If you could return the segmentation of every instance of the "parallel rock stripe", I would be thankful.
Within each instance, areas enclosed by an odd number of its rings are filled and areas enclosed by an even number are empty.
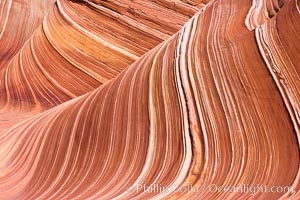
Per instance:
[[[163,32],[145,35],[149,40],[158,42],[150,48],[147,44],[141,48],[130,48],[118,38],[114,40],[110,35],[108,24],[101,26],[93,16],[99,11],[109,10],[103,18],[110,16],[125,16],[122,23],[142,24],[143,29],[128,29],[142,37],[146,24],[152,32],[158,26],[149,26],[147,15],[142,17],[145,21],[141,22],[140,18],[127,15],[126,4],[138,7],[145,5],[145,13],[150,8],[164,9],[157,5],[170,5],[161,1],[156,4],[151,1],[131,3],[127,1],[83,1],[79,3],[58,0],[57,4],[44,20],[42,27],[38,28],[1,73],[0,91],[5,91],[0,105],[5,116],[11,120],[10,112],[16,110],[26,114],[26,119],[5,128],[0,137],[0,199],[281,199],[298,199],[300,194],[299,151],[299,85],[300,59],[298,55],[300,25],[299,0],[275,1],[254,1],[218,0],[206,2],[186,1],[197,7],[186,6],[190,12],[198,12],[174,35],[158,40],[158,35],[170,34]],[[207,189],[212,183],[219,186],[266,185],[268,189],[274,186],[292,186],[295,191],[267,192],[212,192]],[[162,187],[186,188],[191,184],[200,190],[194,192],[136,190],[140,185],[150,186],[156,184]],[[79,17],[81,12],[86,13],[91,22]],[[61,35],[55,29],[69,31],[70,35]],[[116,62],[124,62],[124,70],[118,68]],[[97,10],[92,14],[87,14],[90,8]],[[78,51],[70,51],[73,43]],[[120,24],[120,39],[124,30]],[[186,15],[185,10],[177,15]],[[101,60],[108,61],[101,66]],[[44,51],[49,53],[43,58]],[[49,62],[52,57],[57,61]],[[107,27],[107,32],[100,34]],[[130,55],[137,55],[138,60]],[[103,38],[99,40],[92,35]]]

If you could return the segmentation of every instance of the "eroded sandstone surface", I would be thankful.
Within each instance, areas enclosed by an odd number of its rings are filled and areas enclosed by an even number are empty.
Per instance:
[[[219,0],[201,1],[157,0],[153,1],[129,0],[35,1],[2,0],[0,6],[0,199],[214,199],[300,199],[299,189],[300,85],[300,4],[298,0]],[[212,191],[211,184],[218,186],[260,185],[269,188],[276,186],[293,188],[293,191],[269,192],[240,192]],[[177,189],[193,186],[197,191],[176,192],[169,190],[150,192],[139,187],[157,185],[161,188],[173,187]]]

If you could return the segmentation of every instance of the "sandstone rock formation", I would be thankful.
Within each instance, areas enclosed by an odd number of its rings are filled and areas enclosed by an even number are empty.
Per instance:
[[[1,1],[0,34],[0,64],[0,199],[221,199],[300,199],[299,182],[300,68],[300,4],[298,0],[249,0],[173,1],[165,0],[147,1],[111,0],[55,1],[33,1],[29,4],[24,1]],[[219,186],[234,186],[249,185],[292,187],[294,191],[266,192],[214,192],[207,189],[213,184]],[[178,190],[148,191],[138,187],[156,185],[160,188],[173,187]],[[25,10],[24,16],[31,16],[30,20],[16,14],[20,4]],[[192,185],[197,191],[177,191]]]
[[[0,76],[0,90],[1,96],[0,107],[1,111],[0,122],[0,133],[14,124],[36,114],[91,91],[114,77],[145,53],[178,31],[185,22],[200,9],[185,3],[169,3],[165,1],[142,3],[145,1],[130,2],[125,1],[120,8],[120,2],[109,2],[105,1],[103,6],[88,1],[79,3],[74,1],[60,0],[53,2],[32,2],[29,6],[25,3],[10,0],[1,4],[7,16],[2,20],[4,25],[1,40],[4,44],[1,51]],[[21,5],[28,9],[23,13],[34,17],[18,21],[16,11]],[[43,6],[47,7],[50,11],[41,15],[38,9]],[[13,31],[17,26],[20,30]],[[43,21],[42,17],[47,14]],[[22,26],[14,22],[19,22]]]

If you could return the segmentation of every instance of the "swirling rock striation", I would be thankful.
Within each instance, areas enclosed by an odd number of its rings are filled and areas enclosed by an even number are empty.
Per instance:
[[[13,41],[16,36],[3,35],[2,39],[9,44],[2,52],[14,50],[11,54],[1,57],[0,84],[1,101],[0,106],[0,130],[9,128],[14,124],[36,114],[91,91],[113,78],[146,52],[178,31],[185,22],[196,12],[198,8],[182,2],[170,3],[163,1],[143,3],[143,1],[124,1],[121,5],[116,1],[99,5],[89,1],[81,1],[77,2],[64,0],[58,0],[43,19],[41,14],[39,19],[35,8],[28,7],[28,12],[36,18],[27,18],[29,25],[24,26],[22,30],[16,30],[13,34],[18,34],[24,38],[17,42]],[[8,17],[1,20],[7,25],[3,28],[4,33],[9,32],[14,28],[13,21],[16,17],[8,18],[13,22],[5,23]],[[15,14],[7,4],[27,6],[26,3],[11,1],[2,3],[9,13]],[[36,2],[31,2],[38,7],[45,4]],[[22,32],[31,33],[30,37]],[[39,21],[40,26],[36,27]]]
[[[88,50],[95,47],[90,40],[101,41],[104,49],[106,43],[116,43],[110,53],[111,62],[123,62],[132,55],[141,56],[121,47],[123,39],[112,39],[108,29],[107,38],[94,38],[98,29],[85,22],[81,24],[74,20],[86,20],[85,9],[115,9],[127,19],[126,9],[120,9],[125,1],[84,1],[72,3],[61,0],[28,42],[19,53],[20,59],[12,60],[11,65],[3,73],[1,80],[5,82],[6,95],[2,102],[8,110],[10,106],[38,110],[37,107],[45,107],[45,111],[30,117],[2,133],[0,139],[0,199],[199,199],[299,199],[299,97],[299,75],[300,21],[299,0],[275,1],[255,1],[215,0],[192,8],[199,11],[172,37],[160,38],[162,42],[139,58],[131,58],[136,61],[123,71],[107,77],[101,72],[106,68],[96,62],[88,67],[92,55],[104,55],[105,50]],[[193,187],[206,188],[212,184],[223,186],[255,185],[278,186],[292,186],[295,192],[213,192],[203,189],[193,192],[173,192],[169,190],[154,192],[133,189],[140,185],[157,184],[164,187],[173,186],[177,188],[188,187],[191,183]],[[66,62],[57,74],[76,77],[65,82],[57,77],[57,84],[47,85],[43,79],[54,79],[55,68],[51,74],[46,57],[33,65],[21,63],[41,59],[47,48],[53,57],[57,56],[57,63]],[[72,21],[80,27],[73,26],[74,35],[65,41],[55,28],[66,28]],[[68,51],[68,45],[84,42],[81,51]],[[8,81],[23,83],[27,81],[28,88],[9,86]],[[72,10],[81,13],[84,18],[67,15]],[[75,67],[82,72],[72,71],[69,67]],[[92,77],[101,84],[93,85]],[[97,77],[106,77],[106,81],[101,82]],[[166,28],[158,34],[166,34]],[[156,38],[154,31],[149,37]],[[24,107],[23,102],[33,105]],[[115,69],[112,64],[107,70]],[[35,81],[29,80],[30,74]],[[120,56],[126,59],[119,61]],[[90,70],[89,74],[82,69]],[[39,72],[34,70],[39,66]],[[78,33],[88,31],[82,35]]]

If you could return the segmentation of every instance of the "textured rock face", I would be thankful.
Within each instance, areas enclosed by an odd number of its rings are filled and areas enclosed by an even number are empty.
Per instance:
[[[0,81],[1,100],[0,105],[1,112],[0,121],[0,132],[14,124],[36,114],[93,90],[114,77],[148,51],[178,31],[185,22],[200,9],[181,2],[174,3],[166,1],[150,2],[139,1],[135,2],[127,1],[122,2],[114,1],[99,1],[103,4],[97,4],[93,2],[59,0],[55,3],[50,1],[44,2],[32,2],[29,6],[26,2],[9,1],[1,3],[5,14],[2,21],[3,27],[1,40],[5,45],[1,46]],[[18,20],[18,12],[25,9],[23,22]],[[45,12],[41,13],[45,8],[46,6],[50,13]],[[26,15],[33,16],[25,19]]]
[[[211,1],[170,1],[166,0],[146,1],[119,0],[115,1],[74,1],[59,0],[54,1],[33,1],[29,4],[24,1],[0,1],[2,12],[0,24],[1,36],[0,59],[0,199],[166,199],[257,199],[300,198],[299,185],[300,65],[300,25],[299,0],[274,1],[270,0],[254,1],[219,0]],[[293,191],[289,190],[248,192],[216,191],[214,186],[227,187],[246,186],[264,186],[269,190],[275,187],[292,187]],[[17,9],[22,5],[31,20],[18,19]],[[150,191],[150,185],[158,187]],[[164,189],[169,187],[177,191]],[[192,185],[194,190],[187,190]]]

